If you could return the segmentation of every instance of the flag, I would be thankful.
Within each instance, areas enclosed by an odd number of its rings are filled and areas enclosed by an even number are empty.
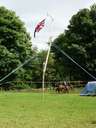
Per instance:
[[[45,23],[45,19],[44,19],[40,22],[39,22],[35,28],[34,33],[34,39],[36,35],[36,32],[38,32],[44,27]]]

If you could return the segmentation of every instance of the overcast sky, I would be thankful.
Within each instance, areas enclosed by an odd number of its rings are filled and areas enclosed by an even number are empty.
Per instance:
[[[46,42],[48,42],[49,37],[52,36],[55,38],[66,29],[68,24],[69,24],[69,21],[73,14],[75,14],[81,9],[85,8],[89,8],[92,4],[96,3],[96,0],[0,0],[0,6],[4,6],[8,8],[9,9],[14,10],[19,17],[24,21],[28,32],[30,32],[32,38],[32,42],[33,46],[37,46],[40,49],[45,49],[46,47]],[[46,17],[47,13],[49,13],[54,18],[54,22],[52,22],[50,18],[47,18],[45,27],[36,35],[36,39],[33,38],[34,26],[35,28],[36,24],[44,18]]]

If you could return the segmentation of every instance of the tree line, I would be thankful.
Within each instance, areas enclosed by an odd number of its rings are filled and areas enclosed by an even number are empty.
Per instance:
[[[65,52],[73,59],[91,74],[96,77],[96,6],[95,4],[90,7],[90,9],[85,8],[80,10],[75,14],[71,18],[66,30],[57,37],[52,43],[51,52],[49,58],[47,69],[45,77],[45,81],[53,82],[53,83],[57,81],[74,81],[79,80],[86,81],[93,80],[93,78],[91,77],[83,71],[65,56],[58,50],[54,47],[55,45]],[[45,50],[38,51],[35,47],[34,49],[32,45],[30,33],[27,32],[24,22],[22,22],[20,18],[18,16],[17,17],[15,12],[4,7],[0,7],[0,80],[3,78],[19,66],[23,64],[26,60],[30,59],[30,61],[23,66],[4,80],[0,82],[0,87],[4,89],[13,88],[18,88],[18,89],[34,87],[39,88],[43,85],[39,82],[42,82],[42,77],[44,62],[46,57],[47,51]],[[26,84],[25,85],[23,81],[31,81],[39,83],[37,85],[36,83],[32,84],[28,83]],[[19,85],[16,81],[22,81]],[[52,84],[50,85],[45,85],[48,86],[52,86]]]

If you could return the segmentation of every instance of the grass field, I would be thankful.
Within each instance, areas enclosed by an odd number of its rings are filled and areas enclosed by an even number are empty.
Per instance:
[[[79,95],[75,94],[45,94],[43,99],[42,93],[29,93],[7,92],[4,92],[0,93],[0,128],[95,128],[96,126],[96,97],[80,97]]]

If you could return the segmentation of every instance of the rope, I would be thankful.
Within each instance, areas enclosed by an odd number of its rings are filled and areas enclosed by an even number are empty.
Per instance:
[[[91,77],[95,80],[96,80],[96,77],[91,74],[86,70],[79,64],[66,53],[56,45],[51,45],[54,47],[58,50],[65,56],[75,64],[80,68]]]
[[[9,76],[15,72],[20,68],[26,64],[30,61],[36,57],[34,56],[32,57],[24,62],[24,63],[19,66],[13,70],[8,74],[1,79],[0,78],[0,82],[4,81],[5,79],[9,77]]]

